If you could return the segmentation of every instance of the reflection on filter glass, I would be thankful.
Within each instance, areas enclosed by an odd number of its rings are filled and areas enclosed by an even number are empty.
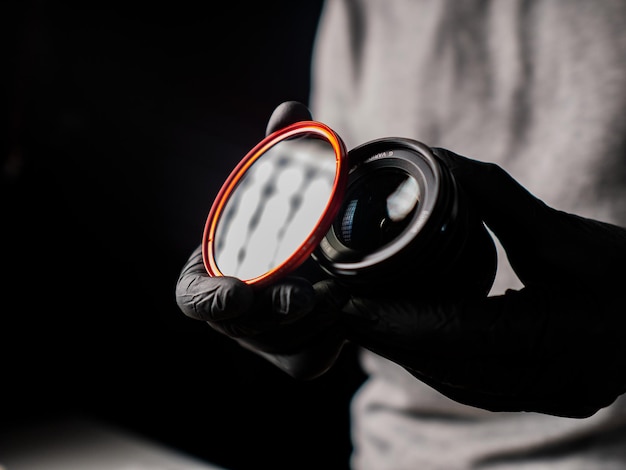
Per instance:
[[[269,271],[288,259],[309,236],[322,215],[330,197],[335,177],[336,159],[334,150],[328,142],[315,138],[300,139],[296,140],[284,140],[272,147],[250,167],[226,204],[215,234],[215,256],[218,267],[223,274],[236,276],[242,279],[252,279]]]

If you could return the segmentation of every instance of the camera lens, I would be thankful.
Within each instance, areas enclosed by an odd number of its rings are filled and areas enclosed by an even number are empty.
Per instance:
[[[384,168],[374,174],[366,174],[353,183],[347,192],[345,200],[333,225],[334,230],[340,242],[348,248],[365,253],[369,253],[391,242],[406,229],[416,211],[419,200],[419,188],[415,179],[405,171],[397,168]]]
[[[393,295],[393,291],[410,292],[416,295],[473,296],[487,295],[495,278],[496,260],[495,245],[481,220],[446,166],[426,145],[410,139],[388,138],[368,142],[348,152],[350,167],[345,197],[333,224],[312,255],[322,269],[352,289],[371,294]]]

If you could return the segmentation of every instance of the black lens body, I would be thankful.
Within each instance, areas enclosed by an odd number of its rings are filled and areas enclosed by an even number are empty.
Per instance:
[[[474,297],[487,295],[493,283],[496,269],[496,252],[494,243],[480,218],[455,181],[448,167],[425,145],[417,141],[399,138],[387,138],[368,142],[348,152],[350,168],[345,196],[338,214],[331,228],[312,256],[323,270],[351,289],[370,295],[410,294],[419,297]]]

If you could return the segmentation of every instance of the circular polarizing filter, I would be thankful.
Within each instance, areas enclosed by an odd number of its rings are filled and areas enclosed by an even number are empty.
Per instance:
[[[204,265],[211,276],[234,276],[249,284],[259,286],[272,282],[300,266],[311,254],[329,229],[340,207],[347,180],[347,152],[344,144],[337,134],[324,124],[314,121],[301,121],[270,134],[252,149],[233,170],[219,191],[209,213],[205,226],[202,245]]]

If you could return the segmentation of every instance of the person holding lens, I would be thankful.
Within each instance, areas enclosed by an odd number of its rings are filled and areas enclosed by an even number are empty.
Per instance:
[[[626,2],[611,0],[452,1],[334,0],[324,5],[314,48],[312,85],[309,106],[289,101],[278,106],[268,121],[268,134],[302,120],[316,119],[336,131],[349,149],[372,140],[392,136],[414,138],[429,145],[447,167],[492,234],[498,248],[498,268],[489,294],[478,296],[430,296],[417,286],[398,292],[352,290],[331,277],[316,280],[299,271],[257,291],[233,276],[208,276],[199,246],[183,268],[175,290],[183,314],[203,321],[298,379],[314,379],[329,370],[347,340],[362,348],[362,365],[368,375],[351,406],[353,453],[350,464],[354,470],[377,469],[626,469],[626,148]]]

